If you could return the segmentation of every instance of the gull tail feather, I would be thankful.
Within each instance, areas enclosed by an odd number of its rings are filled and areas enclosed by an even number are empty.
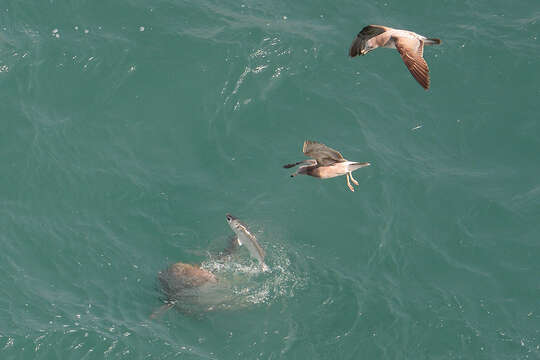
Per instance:
[[[284,165],[283,168],[291,168],[298,165],[302,163],[304,161],[300,161],[300,162],[293,163]]]
[[[349,165],[349,167],[350,171],[354,171],[361,168],[366,167],[372,165],[368,162],[364,162],[360,163],[358,162],[356,162]]]
[[[442,41],[438,38],[429,38],[425,40],[424,39],[424,44],[429,45],[438,45],[442,43]]]

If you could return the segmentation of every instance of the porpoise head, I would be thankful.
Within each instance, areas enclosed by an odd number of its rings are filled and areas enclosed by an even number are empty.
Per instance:
[[[244,232],[248,230],[247,226],[234,216],[228,213],[227,212],[226,217],[227,221],[230,227],[233,231],[234,232],[238,234],[238,232]]]
[[[235,230],[240,224],[239,219],[235,217],[232,215],[227,213],[226,216],[227,221],[231,229]]]

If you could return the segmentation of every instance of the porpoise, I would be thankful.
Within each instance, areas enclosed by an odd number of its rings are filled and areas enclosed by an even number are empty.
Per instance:
[[[237,237],[238,245],[246,247],[253,258],[257,259],[260,264],[263,271],[267,271],[269,270],[268,266],[264,262],[265,255],[265,251],[261,247],[258,242],[256,238],[248,228],[245,224],[242,223],[239,219],[235,217],[230,214],[227,214],[226,217],[229,225]]]

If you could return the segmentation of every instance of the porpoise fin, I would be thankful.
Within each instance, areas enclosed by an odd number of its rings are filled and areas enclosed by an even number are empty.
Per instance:
[[[151,314],[149,318],[151,319],[155,319],[156,317],[160,316],[166,312],[168,310],[176,304],[173,302],[167,302],[167,303],[163,305],[157,309]]]
[[[236,250],[237,250],[238,246],[241,246],[242,244],[239,239],[237,235],[233,235],[230,239],[230,245],[231,253]]]

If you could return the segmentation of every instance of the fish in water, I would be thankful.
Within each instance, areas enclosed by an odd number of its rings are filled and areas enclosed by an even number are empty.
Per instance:
[[[267,271],[269,270],[268,266],[264,262],[265,255],[264,251],[259,244],[256,238],[250,231],[247,226],[235,217],[227,213],[226,217],[229,225],[235,234],[238,242],[238,245],[242,246],[243,245],[247,248],[251,256],[259,261],[263,271]]]
[[[352,58],[358,55],[364,55],[378,47],[393,48],[397,49],[410,72],[417,81],[425,90],[429,89],[430,82],[428,65],[423,57],[423,53],[424,45],[437,45],[441,44],[441,40],[437,38],[429,38],[407,30],[401,30],[383,26],[375,25],[368,25],[360,31],[350,47],[349,54]]]
[[[301,174],[309,175],[323,179],[346,175],[347,179],[347,184],[350,190],[354,193],[354,188],[350,183],[349,178],[357,186],[360,184],[352,177],[352,172],[363,167],[370,166],[370,162],[354,162],[346,160],[339,152],[321,143],[313,141],[305,141],[303,147],[303,153],[312,159],[306,160],[291,164],[284,165],[284,168],[290,168],[299,165],[301,165],[297,171],[291,177]]]

